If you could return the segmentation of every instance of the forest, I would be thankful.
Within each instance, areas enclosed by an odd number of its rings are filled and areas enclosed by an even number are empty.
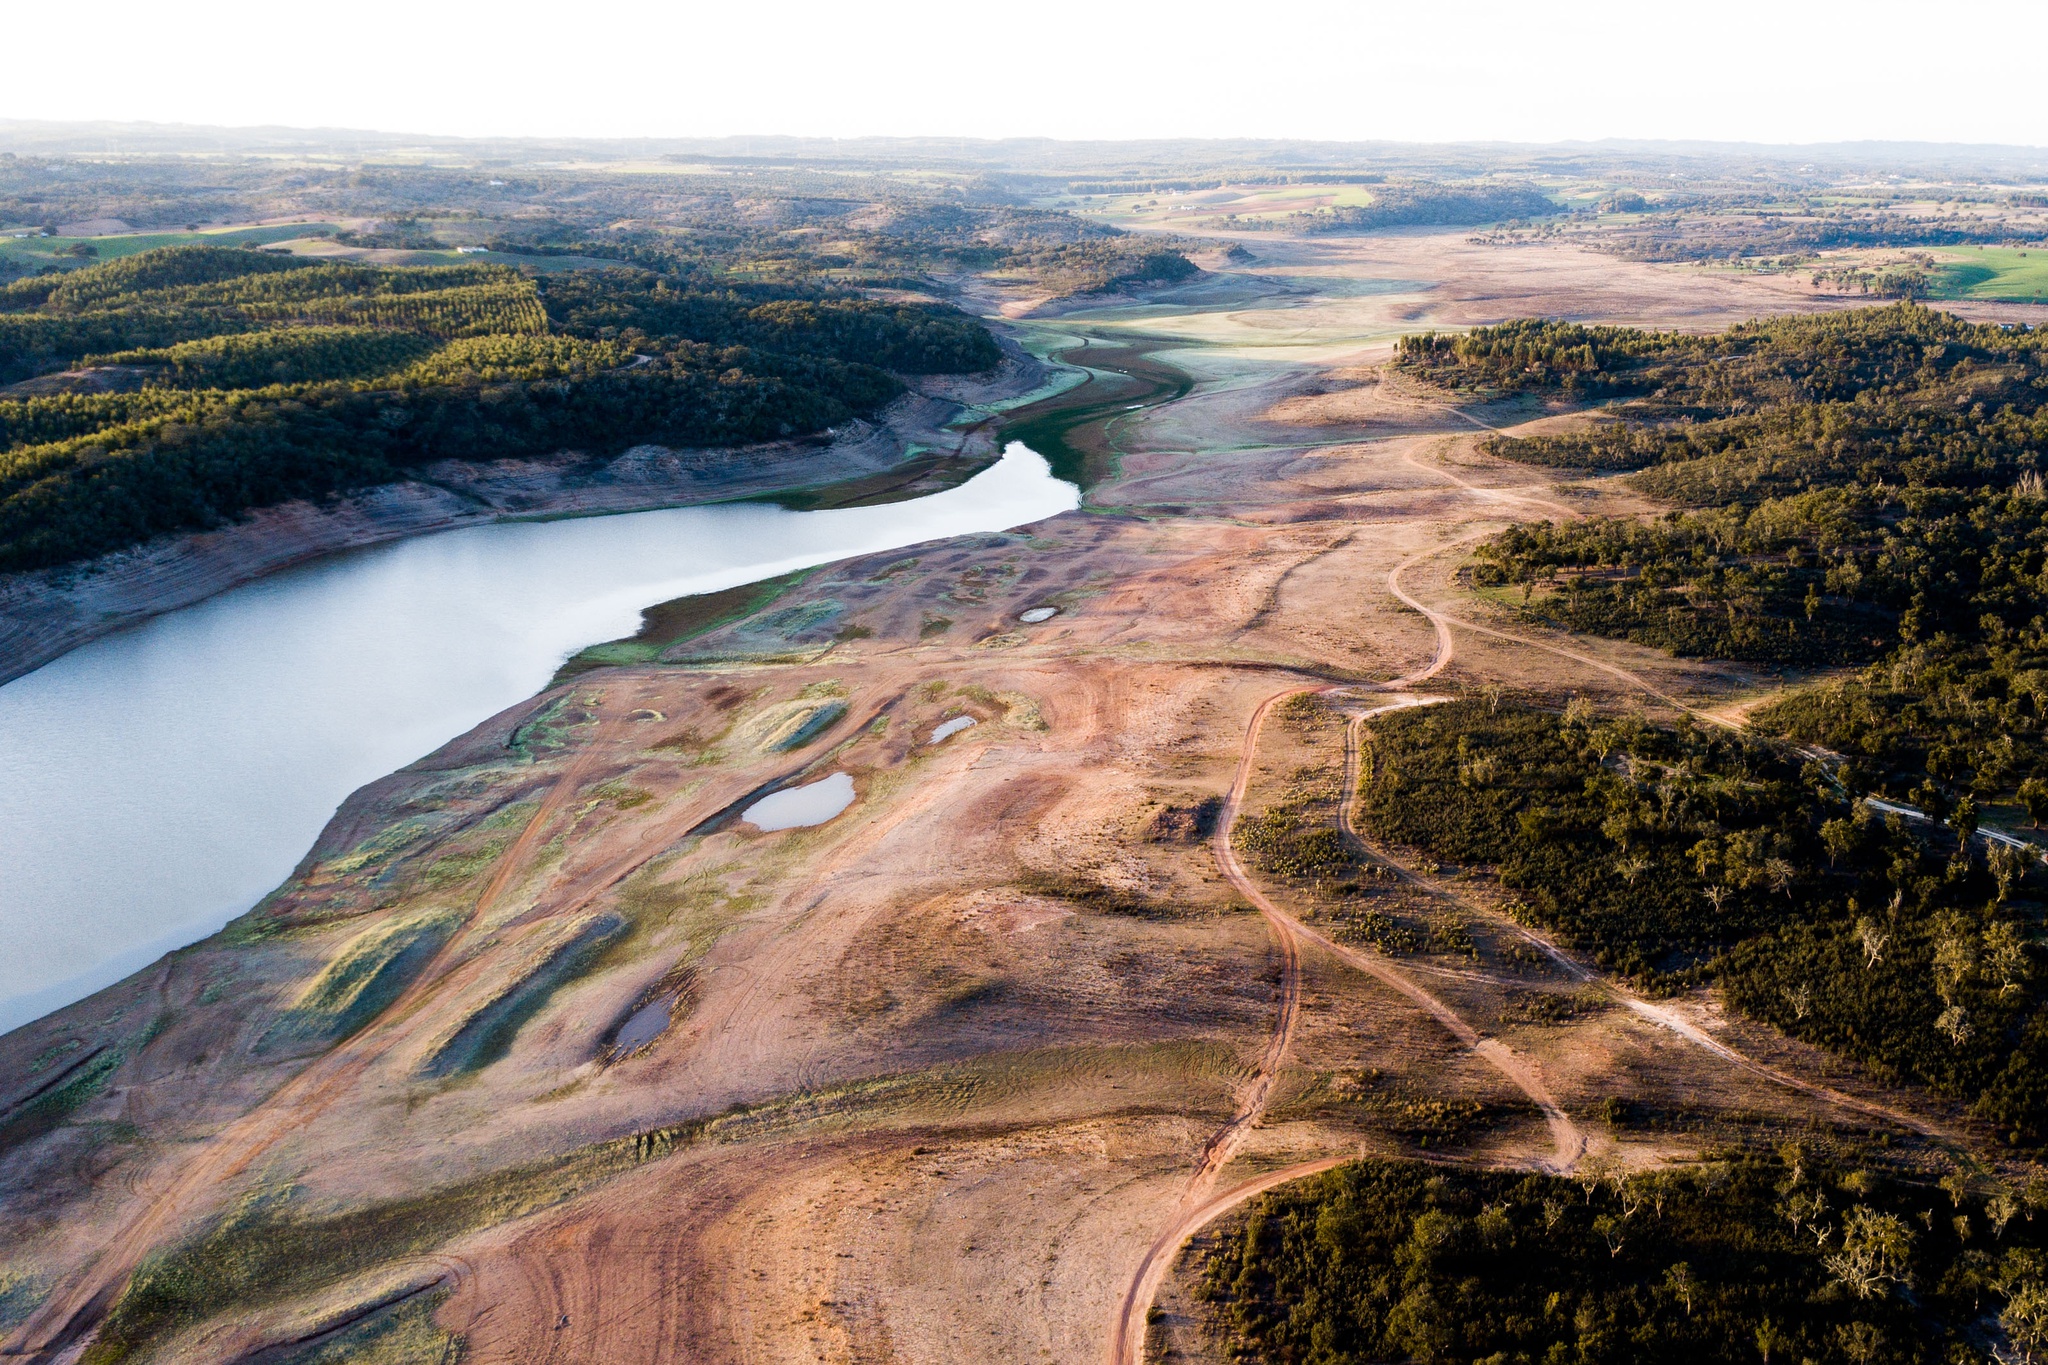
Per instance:
[[[631,267],[534,275],[502,265],[390,266],[316,262],[244,248],[175,246],[0,286],[0,384],[0,480],[0,571],[48,568],[131,546],[158,534],[212,526],[252,508],[390,481],[423,462],[576,452],[605,457],[645,442],[697,447],[813,434],[885,404],[903,391],[897,375],[982,371],[1001,359],[982,324],[943,305],[884,303],[827,286],[720,280],[708,269],[678,275]]]
[[[1495,454],[1552,467],[1629,473],[1632,485],[1676,508],[1656,521],[1604,518],[1510,529],[1481,549],[1476,581],[1509,590],[1529,617],[1698,656],[1858,670],[1765,710],[1755,722],[1774,732],[1848,755],[1852,787],[1939,803],[2012,799],[2048,760],[2048,486],[2038,465],[2048,430],[2048,336],[1902,304],[1805,318],[1775,319],[1706,338],[1535,322],[1404,342],[1401,364],[1447,383],[1615,400],[1606,420],[1574,435],[1492,441]]]
[[[1830,669],[1830,676],[1752,714],[1746,737],[1595,723],[1586,713],[1457,711],[1387,723],[1372,796],[1387,836],[1500,868],[1534,916],[1645,983],[1717,979],[1738,1006],[1799,1036],[1857,1057],[1885,1080],[1913,1080],[1968,1102],[2007,1142],[2035,1146],[2048,1136],[2048,1025],[2032,975],[2042,912],[2027,890],[2034,860],[1980,829],[1997,810],[2048,819],[2048,489],[2037,466],[2048,423],[2044,336],[1902,304],[1827,315],[1767,320],[1708,337],[1531,321],[1404,342],[1398,364],[1452,388],[1604,400],[1600,420],[1570,435],[1492,440],[1497,455],[1563,469],[1615,472],[1675,509],[1655,519],[1607,518],[1512,527],[1480,547],[1472,577],[1533,620],[1697,655]],[[1872,805],[1874,795],[1923,813],[1922,820]],[[1496,778],[1476,795],[1472,764]]]
[[[1656,727],[1633,715],[1604,719],[1582,700],[1558,714],[1522,704],[1468,700],[1375,721],[1363,771],[1362,816],[1376,837],[1423,851],[1444,864],[1495,868],[1515,913],[1653,994],[1713,982],[1741,1009],[1808,1041],[1855,1058],[1886,1084],[1916,1083],[1964,1103],[2006,1144],[2035,1150],[2048,1136],[2048,1005],[2034,981],[2041,876],[2029,856],[2004,844],[1967,840],[1975,814],[1965,804],[1943,826],[1884,811],[1851,794],[1825,764],[1768,738],[1698,725]]]
[[[2032,1352],[2048,1344],[2048,1254],[2043,1242],[2048,1193],[2037,1183],[2015,1190],[1971,1174],[1911,1180],[1788,1144],[1774,1154],[1721,1153],[1694,1165],[1633,1174],[1591,1168],[1572,1178],[1367,1159],[1258,1197],[1209,1256],[1197,1291],[1217,1314],[1235,1355],[1310,1365],[1396,1360],[1441,1365],[1627,1365],[1652,1359],[1680,1365],[1779,1365],[1838,1360],[1863,1365],[1938,1365],[1982,1355],[1998,1339]]]
[[[1397,226],[1468,226],[1510,219],[1525,219],[1555,214],[1562,211],[1551,198],[1532,185],[1492,185],[1462,186],[1415,182],[1387,184],[1374,189],[1371,204],[1292,215],[1288,225],[1319,233],[1362,232]]]

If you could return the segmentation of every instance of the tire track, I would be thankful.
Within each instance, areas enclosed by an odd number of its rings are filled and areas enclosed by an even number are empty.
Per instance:
[[[1522,938],[1576,982],[1596,986],[1635,1015],[1673,1033],[1711,1055],[1755,1077],[1825,1101],[1837,1107],[1886,1121],[1928,1139],[1955,1142],[1954,1136],[1916,1116],[1802,1078],[1752,1058],[1723,1043],[1673,1009],[1643,999],[1566,952],[1546,936],[1504,914],[1478,898],[1407,867],[1364,836],[1357,825],[1360,738],[1365,723],[1373,717],[1403,707],[1384,706],[1353,715],[1346,734],[1346,798],[1340,810],[1344,832],[1361,849],[1390,868],[1405,881],[1437,897],[1457,902]]]
[[[0,1355],[21,1355],[41,1363],[92,1332],[148,1252],[203,1206],[205,1194],[240,1176],[276,1143],[323,1114],[397,1042],[390,1025],[408,1016],[444,979],[467,934],[510,883],[545,825],[572,797],[602,748],[606,724],[601,714],[589,742],[559,776],[475,902],[463,932],[452,935],[405,991],[354,1040],[321,1056],[209,1140],[182,1169],[165,1174],[161,1188],[107,1240],[108,1251],[86,1265],[32,1314],[0,1349]]]
[[[1260,912],[1283,955],[1283,970],[1276,1024],[1234,1116],[1206,1143],[1171,1223],[1151,1242],[1126,1287],[1111,1334],[1108,1356],[1111,1365],[1142,1365],[1147,1315],[1178,1248],[1202,1226],[1256,1194],[1297,1177],[1332,1168],[1349,1157],[1327,1158],[1263,1175],[1216,1197],[1208,1192],[1263,1115],[1292,1043],[1299,1016],[1301,944],[1311,943],[1402,994],[1517,1087],[1544,1113],[1556,1150],[1552,1160],[1538,1165],[1557,1174],[1570,1169],[1584,1152],[1586,1140],[1545,1087],[1535,1068],[1498,1041],[1481,1035],[1448,1005],[1384,959],[1334,942],[1282,910],[1256,886],[1237,857],[1230,840],[1249,785],[1262,726],[1273,707],[1295,695],[1335,691],[1331,687],[1293,687],[1266,697],[1250,716],[1236,774],[1210,845],[1228,882]],[[1440,631],[1437,658],[1422,676],[1432,675],[1448,663],[1449,633]],[[1404,699],[1380,711],[1427,704],[1437,699]]]

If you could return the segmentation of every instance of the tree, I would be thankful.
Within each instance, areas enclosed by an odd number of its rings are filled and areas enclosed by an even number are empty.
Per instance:
[[[2009,900],[2014,890],[2024,878],[2032,860],[2027,852],[2003,843],[1996,843],[1989,851],[1986,862],[1998,888],[1998,901],[2003,902]]]
[[[1971,796],[1966,794],[1957,799],[1947,821],[1965,843],[1975,834],[1978,827],[1979,814],[1977,804]]]
[[[2000,1314],[1999,1321],[2013,1342],[2020,1347],[2030,1362],[2048,1347],[2048,1285],[2037,1279],[2027,1279],[2012,1290],[2005,1308]]]
[[[1876,1298],[1888,1285],[1904,1283],[1913,1235],[1905,1223],[1895,1215],[1858,1205],[1849,1210],[1844,1220],[1839,1250],[1822,1258],[1823,1263],[1839,1283],[1860,1299]]]
[[[2048,819],[2048,780],[2031,777],[2021,783],[2018,789],[2019,798],[2027,810],[2032,827],[2036,829],[2041,828],[2043,821]]]
[[[1664,1279],[1664,1288],[1682,1302],[1688,1317],[1692,1317],[1694,1297],[1699,1291],[1699,1285],[1688,1262],[1681,1261],[1667,1268]]]

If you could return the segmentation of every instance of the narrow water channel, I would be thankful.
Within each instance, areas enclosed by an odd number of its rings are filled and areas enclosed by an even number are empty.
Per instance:
[[[851,556],[1034,522],[1076,507],[1079,493],[1027,445],[1012,441],[997,464],[956,488],[914,501],[822,512],[743,504],[474,527],[349,553],[276,575],[92,643],[0,688],[0,1004],[0,1033],[77,999],[218,928],[285,879],[343,797],[542,689],[563,658],[588,643],[633,634],[641,607],[680,596],[715,591]]]
[[[1084,369],[1090,377],[1085,383],[1011,412],[1004,423],[1006,437],[1024,442],[1047,457],[1055,475],[1087,489],[1111,475],[1120,451],[1116,444],[1117,428],[1138,411],[1170,403],[1189,394],[1195,383],[1187,373],[1155,357],[1151,352],[1176,343],[1150,339],[1112,340],[1085,336],[1080,343],[1054,352],[1060,362]]]

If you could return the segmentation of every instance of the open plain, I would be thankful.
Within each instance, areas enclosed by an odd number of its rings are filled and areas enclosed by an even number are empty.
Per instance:
[[[1846,1065],[1735,1019],[1709,994],[1641,1001],[1512,921],[1491,878],[1364,841],[1350,814],[1361,738],[1388,709],[1488,693],[1713,718],[1773,690],[1773,676],[1518,626],[1460,580],[1464,551],[1509,522],[1655,510],[1604,481],[1496,462],[1478,448],[1487,433],[1580,420],[1529,400],[1459,408],[1381,366],[1398,334],[1533,315],[1699,329],[1843,301],[1753,278],[1619,260],[1563,245],[1486,246],[1457,231],[1310,238],[1263,232],[1183,286],[1058,306],[974,281],[967,297],[1032,350],[1074,363],[1109,354],[1186,377],[1101,411],[1074,406],[1126,382],[1111,364],[1068,396],[1066,444],[1098,476],[1081,510],[1023,529],[832,565],[638,665],[585,671],[350,799],[289,883],[229,931],[0,1042],[0,1143],[0,1292],[34,1300],[4,1349],[27,1360],[280,1361],[411,1359],[459,1345],[464,1362],[1087,1362],[1222,1358],[1191,1300],[1184,1246],[1253,1193],[1364,1152],[1558,1172],[1647,1166],[1691,1155],[1731,1134],[1839,1126],[1938,1147],[1967,1138],[1965,1120],[1936,1101],[1878,1093]],[[1237,822],[1280,809],[1343,836],[1368,875],[1338,886],[1253,865],[1231,838]],[[856,799],[826,824],[764,833],[739,818],[752,798],[844,772]],[[1619,1133],[1602,1114],[1623,1093],[1677,1118],[1654,1133]],[[60,1123],[39,1121],[36,1098],[89,1073],[102,1088]],[[1355,929],[1366,910],[1402,927],[1412,948],[1389,954]]]

